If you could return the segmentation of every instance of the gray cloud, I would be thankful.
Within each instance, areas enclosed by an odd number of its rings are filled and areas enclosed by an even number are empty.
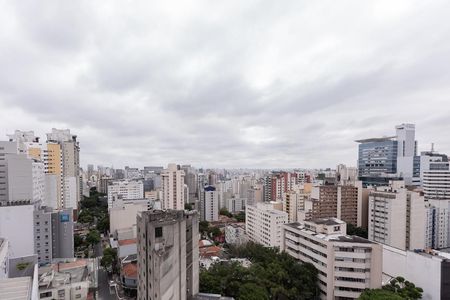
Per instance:
[[[173,1],[154,3],[146,1],[118,4],[87,1],[37,3],[33,1],[2,2],[0,8],[0,134],[11,133],[14,129],[35,130],[41,137],[53,127],[69,128],[79,136],[82,149],[82,164],[93,163],[119,167],[127,165],[165,164],[169,162],[190,163],[199,166],[228,167],[332,167],[341,161],[354,166],[357,152],[355,139],[372,136],[393,134],[395,124],[406,122],[416,123],[420,149],[427,149],[432,141],[440,151],[450,152],[450,142],[446,134],[450,129],[449,69],[450,65],[450,23],[446,20],[450,4],[443,0],[425,4],[419,1],[350,1],[338,6],[334,1],[288,1],[282,3],[256,0],[247,2]]]

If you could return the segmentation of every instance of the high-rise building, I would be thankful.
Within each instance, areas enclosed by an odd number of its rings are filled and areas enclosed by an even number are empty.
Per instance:
[[[306,193],[304,189],[297,189],[288,192],[284,194],[283,199],[283,209],[288,215],[288,222],[291,223],[299,221],[298,219],[299,211],[304,211],[305,205],[305,201],[310,198],[310,193]]]
[[[184,199],[185,201],[184,192],[184,179],[185,175],[184,171],[180,169],[180,167],[175,164],[169,164],[167,169],[164,169],[161,174],[162,182],[162,190],[163,194],[162,203],[162,209],[171,209],[180,210],[184,209]]]
[[[396,126],[396,136],[356,140],[359,144],[358,164],[359,178],[363,183],[363,187],[372,186],[388,185],[390,180],[400,179],[404,180],[407,185],[420,185],[419,175],[420,169],[420,158],[417,154],[417,142],[415,139],[415,124],[402,124]]]
[[[312,187],[311,196],[305,199],[304,210],[300,212],[300,220],[308,220],[322,218],[338,218],[355,226],[362,226],[362,184],[359,180],[354,183],[346,185],[340,185],[336,184],[328,185],[317,185]]]
[[[280,247],[282,238],[281,231],[282,224],[288,223],[288,213],[274,209],[272,204],[264,203],[258,203],[255,205],[246,207],[246,218],[245,222],[247,235],[251,241],[270,247]]]
[[[432,151],[421,153],[421,171],[420,171],[425,201],[429,202],[430,210],[428,219],[427,238],[427,246],[435,249],[450,248],[450,232],[449,228],[450,224],[450,169],[448,157],[445,155]]]
[[[382,246],[359,237],[346,235],[346,223],[338,219],[329,218],[288,224],[284,225],[282,229],[282,238],[281,249],[301,262],[313,264],[318,270],[318,283],[320,291],[320,298],[325,300],[344,299],[358,299],[361,293],[366,289],[380,288],[382,283]]]
[[[77,136],[71,134],[69,129],[64,130],[60,130],[53,128],[51,133],[47,133],[47,155],[44,159],[46,167],[46,185],[48,186],[47,193],[47,205],[57,209],[68,208],[72,208],[76,209],[81,198],[80,189],[80,179],[79,154],[80,148],[77,140]]]
[[[144,199],[144,191],[143,182],[140,180],[131,180],[133,181],[125,180],[121,180],[119,181],[115,181],[111,182],[107,187],[108,199],[108,208],[112,208],[114,200],[121,199],[125,200]]]
[[[74,258],[74,248],[73,213],[71,208],[60,210],[54,210],[51,208],[44,208],[44,207],[34,212],[34,236],[35,252],[38,256],[38,261],[40,265],[52,263],[52,259],[59,258]]]
[[[372,186],[384,185],[397,176],[397,160],[398,146],[395,137],[384,137],[380,138],[375,138],[356,140],[359,144],[358,157],[358,175],[364,186],[374,185]]]
[[[199,292],[199,252],[198,215],[196,211],[170,210],[160,211],[154,210],[139,213],[137,219],[137,239],[138,275],[137,300],[162,300],[166,299],[179,300],[190,300]]]
[[[420,185],[419,174],[419,169],[420,159],[417,155],[417,142],[415,139],[415,124],[402,124],[396,126],[396,136],[398,148],[397,151],[397,173],[399,177],[403,178],[406,185]]]
[[[427,217],[426,204],[422,195],[418,192],[406,190],[404,181],[392,181],[388,187],[377,187],[369,192],[369,199],[368,236],[370,240],[403,250],[425,249],[425,245]]]
[[[12,258],[32,255],[35,253],[34,244],[34,231],[33,216],[35,209],[35,205],[29,200],[22,200],[20,201],[9,201],[0,203],[0,237],[6,238],[9,242],[10,248],[10,257]]]
[[[215,187],[211,186],[206,186],[203,190],[204,195],[201,197],[203,201],[200,204],[200,220],[205,221],[211,222],[218,221],[219,217],[219,196],[218,192]]]

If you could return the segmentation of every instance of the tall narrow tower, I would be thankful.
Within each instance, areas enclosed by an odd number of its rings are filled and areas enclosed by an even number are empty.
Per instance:
[[[180,169],[180,167],[175,164],[169,164],[167,169],[164,169],[161,174],[162,182],[162,188],[163,196],[162,209],[169,209],[184,210],[184,179],[185,175],[184,171]]]

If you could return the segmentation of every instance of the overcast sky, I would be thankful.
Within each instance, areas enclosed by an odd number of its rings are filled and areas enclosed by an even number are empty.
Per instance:
[[[394,125],[405,122],[415,123],[420,150],[428,150],[432,141],[438,151],[450,153],[450,1],[375,0],[373,1],[210,1],[0,1],[0,137],[17,129],[34,130],[41,138],[54,127],[68,128],[79,137],[82,163],[122,166],[166,165],[169,161],[208,167],[334,167],[337,163],[356,164],[357,148],[354,139],[395,134]]]

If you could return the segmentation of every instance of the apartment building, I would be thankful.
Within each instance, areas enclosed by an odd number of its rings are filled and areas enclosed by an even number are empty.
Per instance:
[[[200,207],[200,219],[205,221],[212,222],[219,220],[219,194],[215,187],[211,186],[205,186],[202,192],[204,193],[203,197],[200,197],[202,201],[201,200]]]
[[[184,181],[185,173],[180,167],[175,164],[169,164],[168,167],[161,172],[162,188],[163,196],[162,201],[162,205],[163,209],[171,209],[180,210],[184,209],[185,197],[185,186]]]
[[[389,186],[383,186],[377,187],[369,192],[369,207],[368,236],[370,240],[377,242],[403,250],[424,249],[426,240],[427,210],[423,195],[417,192],[407,190],[404,181],[391,181]]]
[[[300,220],[306,220],[322,218],[330,218],[332,217],[340,219],[347,223],[357,226],[362,226],[362,210],[363,206],[362,201],[362,182],[357,181],[352,184],[344,185],[335,184],[317,185],[312,187],[311,196],[305,199],[304,210],[302,211]]]
[[[328,218],[283,225],[281,249],[299,261],[313,264],[319,270],[319,277],[320,298],[326,300],[357,299],[366,288],[380,288],[382,284],[382,246],[360,237],[346,235],[346,223],[336,218]]]
[[[138,287],[137,294],[137,300],[163,300],[167,299],[178,300],[190,300],[199,290],[199,250],[198,215],[197,211],[171,210],[154,210],[138,213],[137,224]]]
[[[121,180],[119,181],[114,181],[109,184],[107,188],[108,192],[108,207],[110,210],[113,206],[113,202],[116,199],[132,200],[135,199],[144,199],[144,188],[142,180],[131,180],[133,181],[125,180]]]
[[[258,203],[255,205],[246,207],[246,219],[245,223],[246,232],[250,240],[268,247],[280,247],[282,240],[282,225],[288,223],[288,213],[274,209],[272,204]]]

